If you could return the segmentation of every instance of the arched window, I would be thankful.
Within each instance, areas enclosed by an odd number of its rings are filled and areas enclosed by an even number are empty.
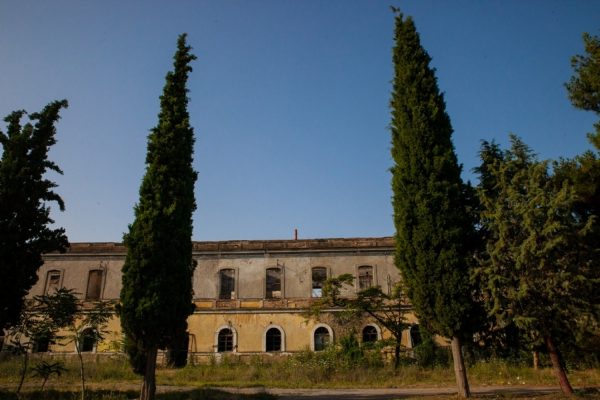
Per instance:
[[[219,271],[219,280],[220,284],[219,293],[219,299],[235,299],[235,269],[223,269]]]
[[[362,335],[362,342],[365,343],[370,343],[375,342],[377,341],[379,337],[377,329],[373,326],[372,325],[368,325],[363,328]]]
[[[92,328],[86,328],[82,333],[80,340],[80,352],[93,352],[95,348],[97,340],[97,336],[96,331]]]
[[[282,273],[281,268],[268,268],[266,271],[266,299],[277,298],[281,298],[282,296],[281,281],[281,277]]]
[[[228,328],[224,328],[219,331],[218,335],[217,352],[232,352],[234,345],[234,338],[233,331]]]
[[[367,289],[373,286],[373,267],[371,266],[360,266],[358,269],[359,290],[362,290]]]
[[[273,327],[268,329],[266,333],[266,341],[265,346],[266,352],[277,352],[282,350],[282,336],[281,331],[277,328]]]
[[[325,327],[321,326],[314,331],[314,351],[321,351],[325,349],[329,345],[331,340],[329,330]]]
[[[313,267],[312,270],[312,289],[311,296],[314,298],[322,297],[322,292],[323,284],[327,277],[327,271],[325,267]]]
[[[89,270],[87,289],[85,299],[89,301],[99,300],[101,297],[101,293],[103,278],[104,271],[101,269]]]

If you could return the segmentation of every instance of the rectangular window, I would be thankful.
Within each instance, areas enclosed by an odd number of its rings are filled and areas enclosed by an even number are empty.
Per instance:
[[[101,296],[102,281],[103,275],[104,270],[91,270],[89,272],[87,289],[86,294],[86,300],[99,300]]]
[[[46,285],[45,294],[52,294],[59,289],[60,289],[61,279],[61,271],[55,270],[51,270],[53,271],[48,271]]]
[[[281,287],[281,268],[270,268],[266,270],[266,298],[270,299],[271,298],[282,298]]]
[[[322,293],[323,285],[327,277],[327,272],[326,268],[322,267],[316,267],[312,269],[312,289],[311,296],[314,298],[322,297]]]
[[[219,295],[219,299],[235,299],[235,269],[224,269],[219,271],[220,285]]]
[[[373,284],[373,267],[369,266],[362,266],[358,268],[359,278],[359,289],[362,290],[370,288]]]

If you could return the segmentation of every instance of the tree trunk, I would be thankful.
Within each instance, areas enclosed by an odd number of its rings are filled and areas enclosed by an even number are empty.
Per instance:
[[[564,395],[568,396],[572,396],[574,393],[572,386],[570,384],[563,365],[561,358],[552,338],[553,337],[547,336],[545,338],[545,342],[550,358],[555,373],[559,381],[560,386],[562,391]]]
[[[462,353],[460,340],[457,336],[452,337],[451,346],[456,380],[458,392],[459,397],[467,398],[471,395],[467,377],[466,370]]]
[[[146,367],[142,387],[140,394],[140,400],[155,400],[156,384],[155,377],[156,361],[158,348],[155,346],[147,351]]]
[[[394,369],[397,370],[399,366],[400,348],[400,343],[396,342],[395,347],[395,352],[394,365]]]
[[[534,352],[533,350],[533,368],[534,370],[538,370],[539,368],[539,351],[535,350]]]
[[[28,349],[26,348],[24,349],[23,358],[23,363],[21,373],[20,381],[18,387],[16,391],[17,396],[19,395],[23,385],[27,371],[28,367],[29,356]]]
[[[81,350],[81,344],[79,335],[75,334],[75,341],[74,343],[75,347],[79,360],[80,367],[81,389],[81,400],[85,400],[85,377],[84,364],[82,355]],[[80,339],[83,341],[83,338]]]

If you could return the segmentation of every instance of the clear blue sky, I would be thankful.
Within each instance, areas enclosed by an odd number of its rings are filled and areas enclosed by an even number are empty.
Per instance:
[[[570,56],[583,52],[581,33],[600,34],[600,2],[587,0],[555,1],[458,1],[322,0],[158,1],[4,0],[0,2],[0,115],[19,109],[38,111],[51,100],[66,98],[71,104],[58,125],[58,141],[50,155],[64,170],[64,176],[54,176],[67,207],[64,213],[52,211],[58,225],[64,226],[71,241],[120,241],[133,217],[133,208],[145,167],[146,135],[156,123],[164,77],[171,66],[177,35],[185,31],[197,57],[189,83],[191,121],[197,137],[194,166],[200,175],[195,188],[198,208],[194,216],[194,240],[291,238],[296,227],[301,238],[392,235],[393,231],[390,182],[389,94],[392,75],[391,54],[394,20],[388,4],[395,4],[414,19],[424,47],[430,53],[455,131],[453,139],[465,179],[472,180],[481,138],[506,144],[509,131],[522,136],[542,158],[571,157],[590,148],[584,135],[593,129],[594,116],[571,108],[563,84],[571,76]]]

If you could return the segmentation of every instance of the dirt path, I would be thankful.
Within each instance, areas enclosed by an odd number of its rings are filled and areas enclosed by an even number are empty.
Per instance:
[[[328,400],[388,400],[422,396],[451,395],[456,394],[456,388],[450,387],[431,388],[427,387],[421,388],[395,388],[373,389],[288,389],[266,388],[214,388],[216,389],[239,394],[253,394],[266,393],[278,396],[282,400],[305,400],[309,399]],[[473,395],[481,396],[484,395],[500,395],[504,397],[518,396],[539,395],[558,392],[560,388],[552,386],[477,386],[472,388]]]

